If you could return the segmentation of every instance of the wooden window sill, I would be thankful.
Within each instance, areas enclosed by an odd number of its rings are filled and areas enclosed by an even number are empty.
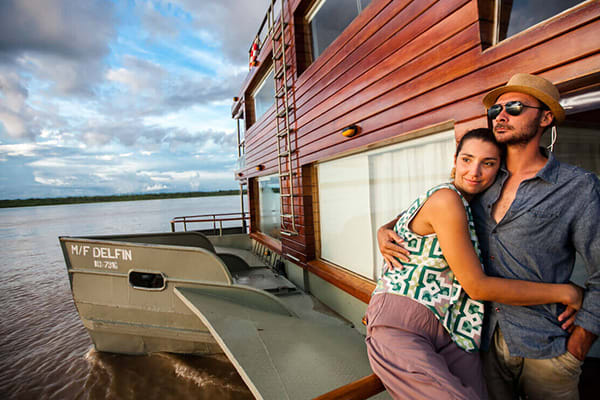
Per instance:
[[[365,303],[369,302],[372,293],[376,286],[375,282],[337,266],[322,260],[312,260],[307,263],[308,270],[323,279]]]

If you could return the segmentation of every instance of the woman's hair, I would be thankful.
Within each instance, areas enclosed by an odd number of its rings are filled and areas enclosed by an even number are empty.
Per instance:
[[[465,142],[470,139],[479,139],[485,142],[491,143],[499,149],[500,155],[500,159],[502,162],[505,158],[506,152],[506,145],[497,141],[494,135],[492,130],[488,128],[477,128],[468,131],[462,136],[457,145],[455,156],[457,158]],[[455,179],[455,168],[453,167],[450,175],[451,179]]]
[[[455,156],[456,158],[461,150],[463,146],[464,142],[470,139],[479,139],[485,142],[490,143],[494,145],[499,149],[500,153],[501,160],[505,159],[506,151],[506,147],[504,144],[497,142],[492,130],[488,128],[477,128],[468,131],[462,136],[457,145]]]

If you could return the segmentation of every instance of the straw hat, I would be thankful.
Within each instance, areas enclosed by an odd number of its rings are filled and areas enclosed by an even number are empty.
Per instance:
[[[557,124],[560,124],[565,118],[565,111],[559,102],[560,96],[558,89],[549,81],[541,77],[524,73],[519,73],[512,76],[506,85],[495,89],[491,91],[484,97],[483,102],[484,106],[489,109],[496,101],[499,96],[508,92],[518,92],[527,94],[532,96],[548,106],[555,118]]]

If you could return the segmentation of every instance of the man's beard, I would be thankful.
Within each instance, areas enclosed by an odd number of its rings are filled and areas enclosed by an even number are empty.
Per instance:
[[[497,141],[504,144],[509,145],[527,145],[537,134],[541,117],[539,116],[533,120],[520,131],[518,132],[515,131],[513,126],[509,124],[497,123],[494,127],[493,131]],[[506,133],[504,134],[498,135],[496,131],[499,127],[507,130],[512,131],[513,135],[509,137]]]

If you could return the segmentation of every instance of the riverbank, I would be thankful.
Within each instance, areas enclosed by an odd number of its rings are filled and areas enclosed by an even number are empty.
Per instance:
[[[147,200],[179,198],[187,198],[217,196],[238,195],[240,190],[218,190],[220,191],[200,192],[188,192],[166,193],[142,194],[112,195],[102,196],[82,196],[51,198],[38,198],[22,199],[0,200],[0,208],[26,207],[52,205],[76,204],[87,203],[112,202]]]

